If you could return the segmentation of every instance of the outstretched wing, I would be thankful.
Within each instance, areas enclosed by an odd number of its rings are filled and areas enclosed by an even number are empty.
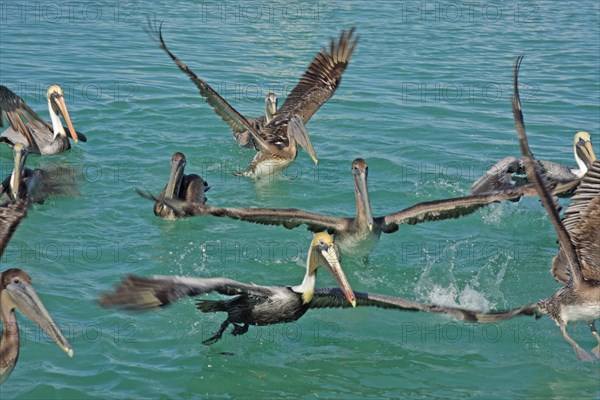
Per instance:
[[[129,275],[118,285],[112,293],[106,293],[100,297],[99,302],[101,306],[133,310],[141,310],[166,306],[176,302],[182,298],[195,296],[212,292],[216,292],[225,295],[252,294],[270,294],[269,287],[249,285],[225,278],[197,278],[174,276],[152,276],[148,278],[133,275]]]
[[[157,29],[150,20],[147,29],[148,34],[159,43],[160,47],[166,52],[181,70],[187,74],[191,81],[195,83],[198,88],[200,93],[207,103],[211,105],[216,113],[229,125],[233,132],[240,133],[246,131],[250,132],[258,147],[265,147],[264,141],[255,129],[255,124],[246,118],[236,110],[209,85],[195,74],[189,67],[180,60],[169,50],[164,41],[162,33],[162,22]]]
[[[15,231],[17,227],[26,215],[27,207],[27,202],[23,198],[14,202],[7,203],[0,206],[0,258],[1,258],[7,245]]]
[[[388,233],[392,233],[398,230],[398,224],[415,224],[427,221],[433,221],[461,217],[469,214],[493,202],[516,199],[524,195],[534,195],[535,191],[526,187],[462,197],[450,199],[438,200],[419,203],[401,211],[382,217],[376,218],[376,223],[384,225],[383,232]]]
[[[445,314],[453,318],[470,322],[487,323],[500,321],[512,318],[519,315],[534,315],[539,316],[544,312],[535,304],[530,304],[511,310],[489,312],[485,313],[461,308],[444,306],[413,301],[397,297],[378,294],[354,291],[356,299],[356,306],[367,306],[408,311],[419,311],[431,313]],[[317,288],[310,304],[310,308],[348,308],[352,306],[345,298],[343,292],[338,288]]]
[[[296,209],[249,208],[233,208],[217,207],[188,202],[172,199],[161,199],[151,194],[136,190],[137,193],[150,200],[162,202],[171,208],[177,213],[183,213],[194,216],[205,215],[210,215],[218,217],[225,217],[255,223],[267,225],[280,225],[290,229],[296,228],[301,225],[306,225],[308,229],[313,232],[319,232],[327,230],[330,234],[345,230],[352,219],[337,217],[332,217]]]
[[[299,117],[305,125],[313,115],[326,101],[332,97],[340,83],[342,75],[348,65],[358,41],[358,37],[353,37],[356,28],[352,27],[349,31],[342,31],[337,42],[331,39],[329,51],[324,48],[317,54],[298,83],[289,94],[283,104],[278,110],[273,120],[267,125],[261,133],[266,141],[285,147],[289,144],[288,133],[288,124],[292,117]]]
[[[519,140],[521,150],[525,163],[528,177],[534,184],[550,220],[554,227],[568,267],[570,276],[576,289],[583,281],[583,277],[580,262],[573,243],[567,231],[561,221],[559,217],[556,204],[544,183],[528,144],[522,111],[518,88],[518,73],[523,56],[519,56],[515,62],[513,79],[514,91],[512,99],[512,107],[515,124]]]

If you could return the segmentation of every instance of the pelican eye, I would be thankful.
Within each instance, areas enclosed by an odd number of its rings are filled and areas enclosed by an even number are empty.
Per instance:
[[[13,278],[13,284],[20,284],[20,279],[18,278]]]

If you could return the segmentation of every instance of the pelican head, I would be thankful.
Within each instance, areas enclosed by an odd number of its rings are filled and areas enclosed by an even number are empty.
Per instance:
[[[367,183],[368,171],[368,166],[365,160],[361,158],[358,158],[353,161],[351,169],[354,177],[354,184],[357,209],[357,219],[359,224],[366,223],[368,227],[369,231],[373,232],[373,217],[371,209]]]
[[[586,174],[587,171],[591,166],[596,159],[596,157],[592,145],[591,140],[591,136],[588,132],[580,131],[575,134],[574,139],[574,153],[575,159],[579,167],[579,171],[578,175],[581,177]]]
[[[10,182],[10,192],[13,199],[18,199],[20,194],[21,186],[21,182],[22,176],[25,166],[27,155],[27,150],[24,144],[19,142],[14,145],[13,150],[14,166],[13,171],[11,175]]]
[[[276,113],[277,109],[277,98],[275,94],[271,92],[266,96],[265,103],[265,112],[266,122],[267,124],[272,120]]]
[[[168,183],[166,188],[165,195],[165,199],[173,199],[175,195],[179,193],[181,185],[183,179],[184,171],[186,163],[186,159],[184,154],[180,152],[177,152],[173,154],[171,161],[171,171]]]
[[[66,105],[62,88],[58,85],[51,85],[47,91],[47,95],[49,111],[53,127],[54,138],[59,135],[66,136],[66,133],[58,115],[62,115],[67,125],[71,136],[76,143],[78,142],[78,137],[70,118]]]
[[[7,325],[16,323],[14,316],[14,310],[17,309],[29,319],[35,323],[67,353],[71,358],[73,355],[73,349],[56,324],[48,313],[43,304],[37,295],[31,283],[31,279],[28,274],[19,269],[8,269],[0,274],[0,310],[2,314],[2,319],[5,325],[2,344],[0,345],[3,355],[13,352],[14,359],[2,361],[9,361],[6,367],[3,363],[3,368],[0,372],[0,381],[4,381],[10,373],[16,362],[18,355],[18,338],[6,338],[11,334],[18,335],[19,332]],[[7,347],[15,344],[15,340],[10,339],[16,339],[16,349]]]
[[[307,264],[307,271],[302,285],[292,288],[302,294],[303,299],[306,304],[311,301],[314,294],[314,288],[316,275],[316,271],[321,267],[325,267],[333,275],[345,296],[354,308],[356,305],[356,298],[340,265],[335,245],[332,237],[324,232],[315,234],[311,243],[308,255]]]

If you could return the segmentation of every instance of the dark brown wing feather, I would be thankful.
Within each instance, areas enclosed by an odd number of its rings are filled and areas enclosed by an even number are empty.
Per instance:
[[[524,195],[534,195],[533,191],[525,187],[523,188],[516,188],[504,191],[481,194],[455,198],[451,199],[438,200],[419,203],[401,211],[382,217],[376,218],[376,222],[383,225],[383,232],[388,233],[392,233],[398,230],[398,224],[415,224],[427,221],[433,221],[454,218],[467,215],[493,202],[518,198]]]
[[[1,113],[7,120],[12,129],[22,134],[27,140],[30,147],[36,148],[36,143],[29,129],[26,125],[27,122],[33,127],[41,129],[46,129],[51,131],[52,127],[36,113],[17,95],[5,86],[0,85],[0,109]],[[1,118],[0,119],[0,126],[3,126]]]
[[[337,42],[331,39],[329,52],[324,48],[317,54],[298,83],[292,90],[272,120],[261,133],[267,142],[285,147],[289,144],[287,136],[287,124],[292,117],[299,116],[305,125],[313,115],[326,101],[332,97],[340,83],[342,75],[348,65],[359,39],[353,36],[356,28],[352,27],[349,31],[342,31]]]
[[[0,206],[0,258],[1,258],[7,245],[15,231],[17,227],[26,215],[27,208],[27,204],[26,200],[23,199],[8,203]]]
[[[254,124],[236,110],[209,85],[195,74],[189,67],[180,60],[169,50],[164,41],[162,33],[162,22],[157,29],[150,20],[147,29],[148,34],[159,43],[160,47],[165,51],[181,70],[187,74],[190,79],[198,88],[200,93],[207,103],[212,106],[215,112],[229,125],[233,132],[240,133],[248,130],[256,140],[261,140],[257,132],[254,128]]]
[[[212,292],[216,292],[225,295],[235,295],[247,293],[270,294],[269,288],[255,285],[249,285],[225,278],[196,278],[173,276],[154,276],[147,278],[133,275],[129,275],[118,285],[112,293],[106,293],[99,298],[100,305],[107,307],[112,307],[133,310],[141,310],[166,306],[176,302],[182,298],[195,296]]]
[[[454,307],[450,307],[413,301],[397,297],[378,294],[354,291],[357,306],[367,306],[410,311],[420,311],[432,313],[445,314],[459,320],[482,323],[488,323],[500,321],[512,318],[518,315],[534,315],[539,316],[544,312],[535,304],[530,304],[511,310],[488,312],[486,313]],[[312,301],[309,305],[310,308],[348,308],[352,306],[345,298],[343,292],[338,288],[316,288]]]
[[[600,222],[597,216],[598,210],[594,208],[588,210],[592,201],[600,196],[600,161],[596,160],[583,178],[563,216],[562,221],[565,227],[574,243],[580,258],[586,258],[586,260],[581,259],[582,269],[586,270],[583,276],[587,279],[594,279],[593,276],[597,276],[598,272],[589,271],[590,265],[594,265],[589,258],[600,253],[593,251],[600,239],[594,242],[593,238],[597,238],[599,230]],[[556,280],[563,283],[569,281],[569,273],[568,262],[561,248],[558,253],[554,258],[551,271]],[[600,261],[596,261],[596,265],[600,265]],[[594,228],[594,221],[596,218],[596,223]]]
[[[177,212],[179,212],[194,216],[205,215],[210,215],[218,217],[225,217],[255,223],[267,225],[280,225],[290,229],[296,228],[301,225],[307,225],[308,230],[315,232],[327,231],[333,233],[345,230],[353,219],[337,217],[332,217],[296,209],[247,208],[231,208],[217,207],[169,199],[161,199],[151,194],[136,190],[138,194],[150,200],[163,202]]]
[[[534,184],[549,218],[553,225],[557,234],[560,245],[568,264],[571,278],[573,282],[575,289],[582,283],[583,279],[580,263],[575,248],[567,231],[560,220],[557,209],[557,205],[544,183],[528,144],[522,111],[518,88],[518,75],[519,69],[523,56],[519,56],[515,62],[513,79],[514,91],[512,102],[512,107],[515,124],[519,140],[521,151],[526,165],[527,175]]]

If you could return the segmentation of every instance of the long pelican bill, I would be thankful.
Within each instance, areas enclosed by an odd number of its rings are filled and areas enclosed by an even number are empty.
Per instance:
[[[17,199],[19,196],[19,192],[21,184],[21,180],[22,174],[24,170],[24,165],[26,160],[27,152],[26,147],[21,143],[16,143],[13,149],[14,167],[13,172],[11,176],[10,183],[10,189],[13,199]]]
[[[352,306],[352,307],[356,307],[356,298],[354,293],[342,269],[335,249],[333,245],[328,246],[320,249],[319,250],[326,262],[326,266],[327,268],[336,280],[345,297]]]
[[[186,160],[182,153],[175,153],[172,158],[171,163],[171,170],[168,182],[165,191],[164,197],[167,199],[172,199],[175,197],[175,193],[179,190],[182,179],[184,173],[184,169],[186,164]]]
[[[293,116],[289,122],[288,131],[290,135],[308,154],[315,164],[317,164],[318,160],[314,149],[311,142],[304,124],[301,118],[297,116]]]
[[[35,323],[50,337],[57,343],[59,347],[71,357],[73,356],[73,349],[49,314],[30,283],[28,283],[23,280],[16,279],[8,285],[2,293],[2,312],[5,312],[7,307],[13,307],[19,310],[29,319]]]
[[[78,136],[70,118],[66,104],[64,100],[64,96],[61,89],[60,94],[53,92],[50,96],[51,100],[55,104],[65,120],[71,136],[76,143],[78,142]]]
[[[372,232],[374,223],[373,216],[371,208],[367,182],[367,169],[362,170],[353,168],[355,186],[357,206],[357,212],[362,213],[367,223],[369,231]]]
[[[583,162],[588,170],[596,159],[596,157],[592,146],[591,139],[589,133],[581,131],[577,133],[575,137],[575,153],[576,157]]]

